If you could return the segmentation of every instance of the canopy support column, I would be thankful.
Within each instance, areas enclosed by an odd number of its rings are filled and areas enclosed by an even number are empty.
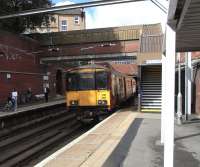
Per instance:
[[[166,124],[165,119],[166,115],[165,117],[166,113],[167,109],[166,110],[166,106],[167,108],[166,103],[167,105],[166,100],[166,69],[167,71],[166,66],[166,57],[163,53],[162,56],[162,103],[161,118],[161,144],[164,144],[165,128],[166,125],[164,124]]]
[[[165,122],[167,123],[167,127],[165,124],[165,134],[164,145],[164,167],[173,167],[174,157],[174,119],[175,109],[174,104],[175,96],[174,98],[175,92],[175,70],[176,44],[176,34],[167,24],[166,35],[166,70],[167,68],[166,75],[166,86],[165,84],[166,92],[165,90],[166,96],[166,104],[167,114],[165,114]]]

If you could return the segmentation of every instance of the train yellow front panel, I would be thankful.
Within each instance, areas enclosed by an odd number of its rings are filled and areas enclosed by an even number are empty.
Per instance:
[[[110,105],[110,91],[104,90],[88,90],[86,91],[72,91],[66,92],[66,98],[67,106],[71,106],[72,101],[76,101],[78,102],[77,106],[96,106],[98,105],[98,101],[101,100],[107,101],[107,105]]]
[[[96,97],[96,91],[94,90],[87,90],[85,91],[71,91],[67,92],[67,105],[70,106],[70,102],[74,101],[78,101],[78,105],[76,106],[95,106],[97,105],[96,100],[97,102]]]
[[[96,106],[96,91],[94,90],[87,90],[85,91],[79,91],[79,105],[82,106]]]
[[[66,100],[67,106],[70,106],[70,102],[73,101],[78,101],[79,99],[79,93],[76,91],[68,91],[70,92],[66,92]]]
[[[98,104],[98,100],[106,100],[107,101],[107,105],[110,105],[110,91],[106,90],[97,90],[97,102]]]

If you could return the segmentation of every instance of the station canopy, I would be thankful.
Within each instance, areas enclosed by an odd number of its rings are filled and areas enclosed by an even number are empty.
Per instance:
[[[176,45],[177,51],[185,52],[196,51],[200,51],[200,5],[200,1],[198,0],[170,0],[169,10],[168,15],[168,25],[173,28],[176,32]]]

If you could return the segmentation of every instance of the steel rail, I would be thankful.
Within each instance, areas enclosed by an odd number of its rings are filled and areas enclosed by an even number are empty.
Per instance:
[[[100,6],[109,5],[125,3],[131,2],[146,1],[144,0],[99,0],[95,1],[82,3],[73,4],[69,5],[59,6],[46,8],[42,8],[38,9],[28,10],[21,12],[13,14],[6,15],[0,16],[0,20],[5,19],[17,17],[26,16],[37,14],[46,13],[50,13],[58,11],[68,10],[80,8],[86,8]]]

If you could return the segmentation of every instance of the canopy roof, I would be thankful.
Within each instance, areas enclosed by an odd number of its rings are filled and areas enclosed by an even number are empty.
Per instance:
[[[182,51],[186,52],[193,51],[199,51],[200,49],[200,1],[198,0],[170,0],[169,10],[168,15],[168,25],[170,25],[176,32],[177,33],[176,42],[177,51]]]

